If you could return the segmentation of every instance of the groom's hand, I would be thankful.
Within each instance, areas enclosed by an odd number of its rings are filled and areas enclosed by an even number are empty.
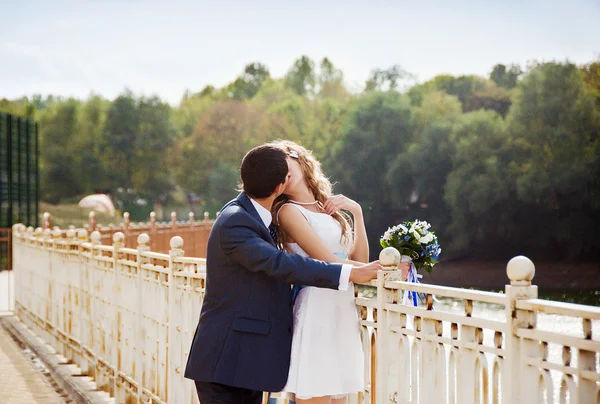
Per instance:
[[[353,266],[351,271],[349,281],[356,283],[366,283],[373,279],[376,279],[378,271],[382,269],[382,267],[378,260],[361,266]]]

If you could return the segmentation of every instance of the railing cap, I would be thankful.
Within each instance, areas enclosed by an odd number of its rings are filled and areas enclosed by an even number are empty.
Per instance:
[[[170,241],[170,245],[171,249],[182,249],[184,243],[182,238],[179,236],[173,236]]]
[[[93,231],[90,236],[92,243],[97,244],[99,244],[101,241],[101,234],[100,232],[96,230],[97,231]]]
[[[122,243],[125,237],[123,233],[121,232],[118,232],[114,233],[112,238],[114,243]]]
[[[400,262],[401,258],[401,254],[396,248],[392,247],[386,247],[380,252],[379,256],[380,264],[384,267],[397,267]]]
[[[146,245],[149,243],[150,239],[150,238],[147,233],[143,233],[139,235],[138,234],[137,241],[138,245]]]
[[[83,229],[80,229],[77,235],[80,240],[87,240],[88,234],[87,230]]]
[[[530,285],[533,278],[535,274],[535,266],[532,261],[528,258],[522,255],[514,257],[508,262],[506,270],[508,278],[510,279],[512,285]]]

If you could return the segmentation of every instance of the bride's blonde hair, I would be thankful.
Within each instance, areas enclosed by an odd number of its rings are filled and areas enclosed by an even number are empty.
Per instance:
[[[328,197],[332,196],[332,186],[327,177],[323,174],[320,162],[313,156],[311,151],[294,142],[286,140],[279,140],[269,143],[269,145],[282,149],[285,153],[298,161],[306,184],[309,190],[318,202],[319,206],[323,206]],[[274,201],[272,211],[273,220],[277,225],[278,242],[280,247],[289,250],[288,245],[289,236],[283,230],[277,221],[280,208],[285,204],[289,202],[289,198],[285,195],[281,195]],[[349,216],[345,213],[340,211],[333,214],[332,216],[340,225],[342,230],[341,243],[348,248],[352,240],[352,234]]]

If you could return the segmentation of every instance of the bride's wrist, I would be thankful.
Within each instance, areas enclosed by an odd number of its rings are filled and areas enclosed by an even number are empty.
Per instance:
[[[357,210],[352,212],[351,212],[355,220],[363,220],[363,212],[361,207],[359,206]]]

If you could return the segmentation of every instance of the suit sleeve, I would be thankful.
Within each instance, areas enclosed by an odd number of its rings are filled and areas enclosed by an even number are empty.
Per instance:
[[[308,258],[295,254],[290,254],[277,248],[262,238],[259,233],[258,224],[246,214],[239,212],[228,217],[221,227],[221,247],[228,258],[251,272],[263,272],[267,275],[289,283],[335,289],[339,289],[342,264],[333,264]]]

